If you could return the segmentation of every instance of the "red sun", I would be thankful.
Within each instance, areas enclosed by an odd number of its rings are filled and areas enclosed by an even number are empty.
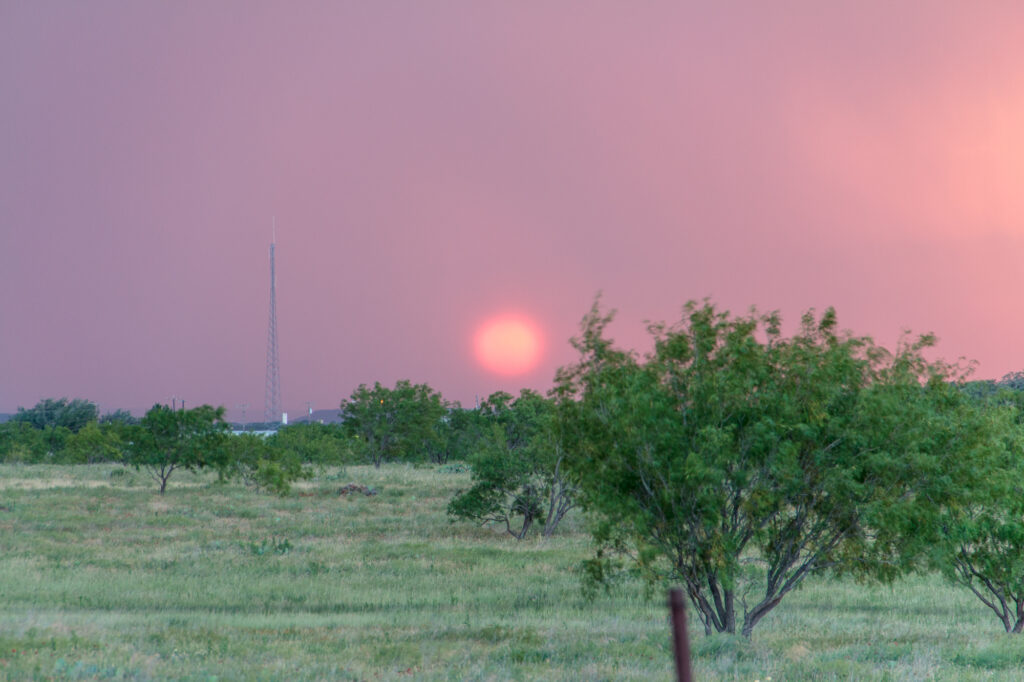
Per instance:
[[[486,369],[500,375],[511,376],[523,374],[535,368],[540,358],[542,347],[541,335],[536,325],[528,319],[521,316],[503,315],[486,320],[478,329],[474,338],[474,350],[477,361]]]

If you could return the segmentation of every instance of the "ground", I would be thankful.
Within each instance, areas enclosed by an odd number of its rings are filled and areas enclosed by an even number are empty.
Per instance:
[[[326,471],[285,498],[259,494],[235,484],[218,484],[213,476],[176,473],[164,497],[144,474],[110,465],[68,467],[0,465],[0,679],[353,680],[669,680],[673,671],[664,594],[646,595],[642,584],[625,584],[591,601],[583,597],[576,566],[591,551],[582,515],[571,516],[559,535],[517,542],[502,531],[449,522],[444,509],[453,492],[469,482],[463,467],[393,465]],[[816,580],[789,597],[757,627],[752,640],[691,632],[695,677],[700,680],[1020,680],[1024,638],[1005,635],[995,618],[969,593],[949,586],[936,576],[922,576],[882,588],[838,580]],[[375,488],[378,495],[337,494],[348,482]]]

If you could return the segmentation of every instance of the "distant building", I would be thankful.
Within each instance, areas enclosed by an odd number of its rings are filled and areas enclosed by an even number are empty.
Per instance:
[[[341,417],[339,408],[330,409],[314,410],[311,415],[305,415],[299,418],[290,420],[293,424],[314,422],[324,424],[337,424],[343,421]]]
[[[261,436],[265,438],[269,437],[275,434],[277,430],[263,430],[265,429],[252,430],[233,428],[231,432],[234,435],[251,434]]]
[[[339,409],[326,409],[322,410],[313,410],[311,417],[304,414],[301,418],[295,419],[290,418],[285,422],[249,422],[244,424],[239,422],[231,422],[230,426],[233,433],[237,434],[244,433],[254,433],[266,436],[273,435],[278,429],[286,426],[309,423],[332,424],[339,424],[343,422]]]

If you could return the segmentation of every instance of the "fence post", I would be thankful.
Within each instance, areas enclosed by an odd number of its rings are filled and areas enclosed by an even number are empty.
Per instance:
[[[677,677],[677,682],[692,682],[692,677],[689,647],[687,633],[685,607],[682,591],[676,587],[669,591],[669,604],[673,637],[673,645]]]

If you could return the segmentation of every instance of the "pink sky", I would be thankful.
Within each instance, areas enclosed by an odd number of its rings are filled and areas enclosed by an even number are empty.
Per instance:
[[[360,382],[424,381],[464,405],[497,389],[548,388],[556,368],[574,358],[567,341],[598,290],[620,314],[613,333],[623,345],[645,346],[644,320],[675,320],[684,301],[708,296],[731,310],[778,309],[792,322],[807,308],[835,305],[842,325],[891,346],[904,328],[938,333],[942,357],[975,359],[982,379],[1024,368],[1024,5],[1017,3],[770,3],[572,3],[240,2],[42,2],[0,4],[0,413],[50,397],[82,397],[139,412],[175,396],[194,404],[248,405],[250,419],[263,414],[270,227],[276,215],[279,336],[283,402],[289,412],[336,407]],[[504,310],[529,315],[544,329],[546,353],[537,370],[513,379],[490,374],[473,361],[472,336],[480,321]]]

